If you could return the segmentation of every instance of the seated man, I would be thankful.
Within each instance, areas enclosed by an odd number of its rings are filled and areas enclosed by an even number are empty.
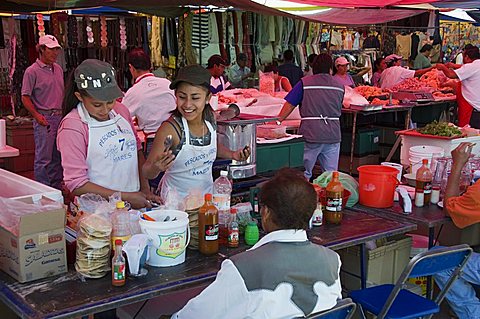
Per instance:
[[[214,282],[199,295],[188,302],[185,307],[171,317],[174,318],[227,318],[231,315],[236,318],[293,318],[332,308],[341,297],[341,288],[339,274],[341,262],[338,254],[327,248],[311,243],[307,238],[306,230],[317,202],[317,195],[312,185],[305,180],[301,174],[289,169],[283,169],[262,187],[260,195],[260,210],[263,228],[268,233],[248,251],[231,257],[223,262]]]
[[[461,143],[452,153],[453,162],[444,197],[444,210],[450,216],[457,227],[462,228],[480,222],[480,180],[468,188],[464,194],[460,196],[460,179],[463,166],[467,163],[472,151],[473,144],[469,143]],[[480,302],[476,294],[472,284],[480,285],[480,254],[474,252],[463,269],[463,273],[453,284],[446,296],[447,299],[452,309],[460,319],[467,319],[480,318]],[[443,288],[452,272],[448,271],[435,276],[435,280],[440,287]]]

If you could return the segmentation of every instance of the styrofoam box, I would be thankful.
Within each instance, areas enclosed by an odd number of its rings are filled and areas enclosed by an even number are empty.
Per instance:
[[[420,145],[425,145],[442,147],[444,150],[444,156],[451,156],[451,151],[456,148],[459,144],[463,142],[467,142],[476,143],[472,150],[472,154],[479,155],[480,151],[480,136],[476,136],[461,138],[451,139],[449,140],[445,139],[441,139],[426,137],[405,135],[401,135],[402,140],[401,153],[401,164],[406,166],[410,165],[409,160],[409,151],[410,147]]]
[[[43,196],[58,202],[63,203],[63,197],[61,191],[27,178],[6,170],[0,169],[0,197],[15,199],[19,199],[32,198],[33,202],[38,202]]]

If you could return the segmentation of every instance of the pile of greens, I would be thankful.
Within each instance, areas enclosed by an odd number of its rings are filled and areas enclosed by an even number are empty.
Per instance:
[[[451,137],[458,136],[462,135],[462,132],[457,127],[446,122],[439,122],[435,121],[431,123],[426,125],[425,127],[417,129],[418,132],[424,134],[440,136]]]

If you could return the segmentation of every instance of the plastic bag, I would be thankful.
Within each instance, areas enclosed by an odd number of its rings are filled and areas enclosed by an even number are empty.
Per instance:
[[[100,278],[106,275],[110,270],[109,261],[110,263],[111,241],[112,225],[110,220],[110,216],[121,197],[121,193],[115,193],[111,196],[108,201],[98,194],[82,194],[78,199],[80,209],[83,213],[77,224],[77,244],[75,268],[80,275],[87,278]]]
[[[260,92],[268,94],[272,96],[275,94],[275,85],[274,74],[273,72],[269,72],[265,73],[261,71],[259,71],[259,90]]]
[[[231,207],[237,209],[237,221],[239,225],[239,231],[242,235],[245,231],[245,229],[249,222],[253,220],[250,213],[254,210],[250,202],[246,202],[244,203],[239,203]]]
[[[0,206],[2,209],[0,212],[0,225],[13,234],[18,237],[20,220],[22,216],[33,214],[40,212],[45,212],[49,211],[63,208],[63,204],[53,201],[43,202],[41,201],[37,204],[33,204],[25,203],[21,201],[7,198],[0,197]]]
[[[352,88],[348,86],[345,86],[345,92],[343,102],[343,106],[346,108],[350,108],[351,105],[368,105],[369,103],[362,95],[358,93]]]
[[[349,190],[351,194],[346,205],[347,207],[351,207],[355,205],[358,201],[359,197],[359,184],[354,178],[347,174],[339,172],[339,177],[340,181],[345,189]],[[330,181],[332,177],[332,171],[328,171],[323,173],[314,180],[313,183],[318,185],[322,187],[326,187]]]

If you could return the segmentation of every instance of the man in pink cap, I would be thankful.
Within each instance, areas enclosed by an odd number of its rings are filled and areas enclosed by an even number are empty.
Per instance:
[[[56,62],[57,58],[61,48],[56,38],[51,35],[46,35],[39,38],[39,42],[36,48],[39,53],[39,57],[31,66],[27,68],[24,74],[21,93],[22,93],[22,102],[25,107],[35,119],[34,124],[35,153],[34,172],[36,180],[46,185],[61,189],[62,178],[62,168],[59,153],[56,146],[56,137],[57,131],[62,115],[62,105],[64,93],[64,76],[62,68]]]

